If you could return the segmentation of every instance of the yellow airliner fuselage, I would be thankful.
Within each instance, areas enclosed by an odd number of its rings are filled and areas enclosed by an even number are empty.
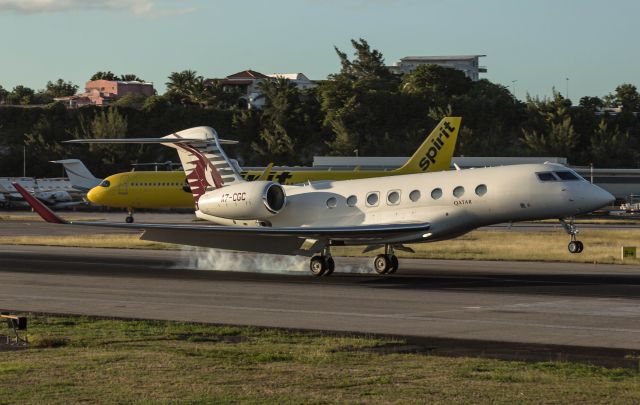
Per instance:
[[[194,202],[192,193],[185,181],[185,175],[183,171],[167,171],[163,172],[147,171],[136,171],[120,173],[107,177],[100,185],[90,190],[86,197],[93,203],[109,207],[138,208],[194,208]]]
[[[308,181],[358,179],[427,172],[435,172],[449,169],[461,122],[461,117],[445,117],[401,168],[390,170],[297,170],[271,171],[271,164],[263,171],[243,171],[240,175],[246,180],[265,180],[287,185],[304,183]],[[128,208],[130,212],[137,208],[194,208],[194,201],[183,171],[167,171],[163,172],[147,171],[135,171],[116,174],[108,177],[98,186],[90,190],[87,196],[88,200],[95,204],[109,207]]]

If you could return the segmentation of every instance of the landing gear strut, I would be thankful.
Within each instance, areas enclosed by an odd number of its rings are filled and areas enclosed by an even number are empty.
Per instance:
[[[318,277],[323,276],[329,276],[334,272],[335,268],[335,264],[334,260],[331,256],[329,247],[326,247],[323,251],[321,255],[317,255],[312,257],[310,261],[310,269],[313,275]]]
[[[581,241],[577,240],[577,236],[578,230],[573,222],[573,218],[569,218],[568,222],[563,219],[560,219],[560,222],[564,229],[570,236],[570,243],[568,244],[568,248],[569,252],[573,254],[577,253],[581,253],[585,247]]]
[[[125,222],[128,223],[133,223],[134,221],[133,212],[133,208],[129,208],[128,211],[128,215],[125,219]]]
[[[392,245],[385,245],[385,253],[377,255],[374,261],[374,267],[375,271],[379,274],[392,274],[396,272],[399,266],[398,260],[394,253],[394,249]]]

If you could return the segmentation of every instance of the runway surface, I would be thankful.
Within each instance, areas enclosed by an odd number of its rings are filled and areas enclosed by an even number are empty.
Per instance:
[[[565,346],[582,355],[610,350],[620,356],[640,350],[640,266],[422,260],[401,259],[400,275],[382,277],[368,273],[369,259],[336,258],[338,273],[326,278],[314,278],[307,274],[305,259],[293,260],[247,254],[212,254],[194,251],[158,251],[16,246],[0,246],[0,308],[7,310],[173,320],[398,335],[452,342],[461,345],[483,342],[484,349],[504,345],[512,348]],[[277,274],[203,270],[195,269],[246,269],[256,265]],[[344,275],[340,270],[353,271]]]

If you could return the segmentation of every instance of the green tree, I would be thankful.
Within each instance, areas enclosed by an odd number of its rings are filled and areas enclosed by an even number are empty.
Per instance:
[[[634,159],[638,157],[638,151],[630,148],[630,136],[629,132],[622,132],[616,125],[611,129],[609,125],[603,118],[593,133],[590,140],[591,161],[594,165],[602,167],[618,167],[634,163]]]
[[[0,104],[4,104],[8,95],[9,95],[9,92],[0,85]]]
[[[92,76],[90,80],[105,80],[114,81],[118,80],[118,76],[113,73],[110,71],[102,72],[104,71],[99,71],[92,75]]]
[[[571,102],[563,97],[560,93],[553,89],[554,96],[552,100],[541,101],[537,99],[528,98],[528,107],[533,115],[537,115],[542,123],[542,130],[522,128],[523,137],[522,141],[529,151],[535,155],[542,155],[561,156],[570,158],[573,157],[573,153],[580,140],[578,133],[574,129],[570,112]]]
[[[604,102],[601,98],[597,97],[585,96],[579,100],[579,106],[592,111],[594,112],[598,109],[604,107]]]
[[[66,82],[62,79],[58,79],[58,80],[54,82],[48,81],[44,93],[53,98],[59,97],[63,97],[75,95],[79,87],[71,82]]]
[[[204,104],[205,94],[205,87],[203,77],[198,75],[196,71],[190,70],[185,70],[180,72],[173,72],[170,74],[166,83],[167,89],[166,96],[171,100],[184,104]]]
[[[138,75],[132,74],[124,74],[119,77],[120,82],[121,81],[125,81],[127,82],[134,81],[139,82],[143,82],[145,81],[137,76]]]
[[[111,107],[98,110],[89,122],[83,115],[79,115],[78,127],[71,132],[76,139],[101,139],[105,138],[114,139],[120,139],[125,137],[128,127],[128,123],[126,117],[119,113],[117,107]],[[102,163],[112,165],[122,161],[129,161],[130,154],[137,148],[128,148],[121,145],[113,144],[91,144],[88,151],[99,155]],[[139,154],[142,149],[138,148]],[[135,161],[135,158],[130,161]]]
[[[21,85],[16,85],[6,98],[6,103],[14,105],[25,105],[32,104],[36,92],[32,89]]]
[[[117,107],[126,107],[139,109],[144,106],[145,102],[148,97],[143,94],[132,93],[128,93],[118,99],[113,105]]]
[[[401,85],[401,91],[408,93],[426,94],[438,99],[445,98],[466,93],[471,89],[473,82],[461,71],[456,69],[438,66],[439,65],[427,65],[419,66],[413,71],[404,75]]]
[[[633,112],[640,112],[640,95],[637,90],[636,86],[629,84],[623,84],[616,87],[615,92],[615,101],[617,105],[622,107],[624,111]]]
[[[344,155],[353,153],[354,148],[362,154],[379,154],[383,151],[396,151],[398,145],[404,143],[407,133],[403,128],[407,124],[403,121],[411,107],[404,103],[406,99],[397,96],[399,79],[386,68],[382,54],[378,50],[373,50],[365,40],[351,41],[355,51],[353,60],[349,59],[345,53],[336,48],[341,66],[340,73],[329,76],[329,80],[321,84],[318,92],[324,117],[323,123],[325,127],[335,132],[336,138],[328,143],[331,152]]]

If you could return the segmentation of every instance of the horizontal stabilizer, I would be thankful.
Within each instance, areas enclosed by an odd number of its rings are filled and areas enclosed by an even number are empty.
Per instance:
[[[183,144],[207,142],[207,140],[200,139],[170,138],[105,138],[101,139],[77,139],[64,141],[64,143],[77,144],[85,144],[83,143],[92,144],[153,144],[157,143],[170,144]],[[235,140],[218,139],[221,144],[238,144],[239,142]]]

